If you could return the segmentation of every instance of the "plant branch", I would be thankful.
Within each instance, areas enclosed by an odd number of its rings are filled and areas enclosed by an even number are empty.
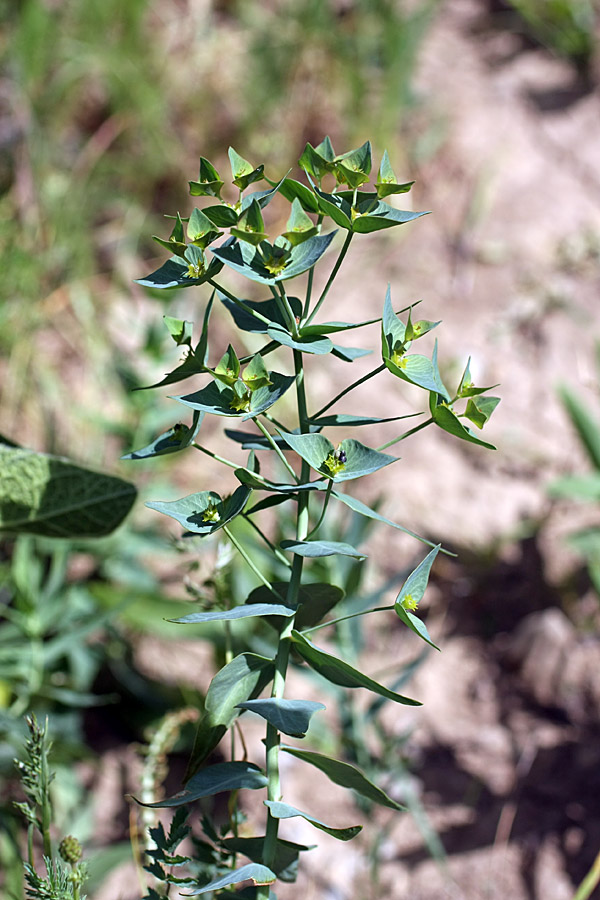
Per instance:
[[[347,620],[377,612],[394,610],[396,608],[392,605],[390,606],[378,607],[348,615],[324,622],[318,624],[318,625],[308,628],[302,630],[302,634],[306,634],[322,628],[336,624]]]
[[[386,368],[384,364],[382,364],[366,375],[362,377],[344,389],[339,393],[329,402],[316,413],[311,416],[311,421],[320,417],[325,412],[333,406],[337,401],[360,385],[381,372]]]
[[[430,418],[399,436],[391,440],[376,448],[378,452],[390,447],[423,429],[434,422],[433,418]]]
[[[223,525],[223,530],[231,542],[254,573],[264,586],[285,605],[286,601],[272,585],[256,565],[241,544],[235,537],[227,526]]]
[[[307,540],[312,538],[317,532],[322,523],[325,516],[331,495],[334,482],[331,478],[328,484],[326,491],[320,516],[317,522],[310,532],[306,537]]]
[[[218,291],[224,295],[236,305],[247,313],[260,320],[268,325],[272,324],[271,321],[256,310],[246,304],[226,289],[219,285],[212,279],[208,279],[208,283]]]
[[[276,453],[287,470],[296,482],[296,483],[300,483],[298,477],[293,468],[286,458],[281,449],[277,444],[273,437],[258,418],[255,419],[256,424],[268,441],[272,448]]]
[[[281,551],[273,544],[260,528],[253,520],[251,516],[247,515],[246,513],[242,513],[243,517],[259,535],[280,562],[290,569],[292,564],[291,564]]]
[[[313,310],[307,319],[306,324],[310,324],[319,310],[326,297],[333,282],[338,272],[346,254],[353,236],[353,232],[349,231],[331,274]]]

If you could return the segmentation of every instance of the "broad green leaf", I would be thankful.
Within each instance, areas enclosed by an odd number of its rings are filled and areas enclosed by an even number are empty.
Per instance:
[[[319,582],[299,585],[298,594],[298,607],[296,612],[295,625],[298,630],[312,627],[322,621],[326,614],[344,598],[344,590],[334,585]],[[246,604],[272,604],[275,599],[266,586],[259,586],[252,591],[246,600]],[[272,587],[280,595],[285,597],[288,589],[288,583],[282,582],[273,582]],[[282,627],[284,620],[269,619],[269,624]]]
[[[495,450],[495,446],[480,439],[476,435],[463,425],[450,406],[445,403],[436,393],[430,393],[430,410],[435,423],[443,430],[463,440],[485,447],[485,448]]]
[[[190,268],[194,265],[185,260],[175,256],[162,265],[159,269],[143,278],[134,280],[140,285],[155,289],[174,289],[191,287],[202,284],[213,278],[221,271],[223,264],[219,259],[213,258],[208,266],[201,270],[200,266],[196,269],[197,274],[190,273]],[[199,248],[191,247],[187,250],[199,250]]]
[[[218,260],[251,280],[264,284],[273,285],[279,282],[296,277],[311,268],[326,251],[336,232],[332,232],[326,235],[318,235],[310,238],[298,246],[292,249],[286,261],[280,265],[276,263],[275,259],[279,252],[277,248],[264,241],[260,247],[254,247],[248,243],[236,241],[232,243],[228,242],[213,250],[213,254]]]
[[[279,603],[261,603],[263,604],[240,605],[227,610],[194,613],[175,619],[167,620],[177,624],[194,624],[218,621],[230,621],[244,618],[268,616],[277,616],[290,617],[294,615],[295,609],[283,605]]]
[[[410,190],[414,182],[402,183],[398,183],[394,172],[391,166],[387,150],[385,150],[381,162],[376,187],[377,194],[380,200],[390,195],[404,193]]]
[[[365,234],[407,223],[413,221],[422,216],[429,214],[428,211],[422,211],[414,212],[398,210],[389,206],[382,202],[373,211],[367,212],[360,212],[360,204],[358,214],[355,213],[352,224],[352,231],[356,233],[361,233]]]
[[[212,891],[216,891],[231,885],[248,880],[252,880],[256,884],[269,884],[275,881],[277,876],[270,869],[263,865],[255,863],[250,863],[218,879],[214,880],[207,884],[191,890],[187,890],[183,896],[195,896]]]
[[[210,534],[232,521],[243,509],[247,502],[251,492],[250,487],[241,486],[230,496],[222,499],[220,495],[211,491],[205,491],[190,495],[175,501],[147,501],[146,506],[164,514],[176,520],[189,532],[202,535]]]
[[[191,760],[188,769],[188,776],[195,774],[201,764],[218,744],[241,711],[237,708],[239,703],[258,696],[272,679],[274,672],[273,660],[250,653],[242,653],[237,656],[214,676],[207,692],[204,707],[204,712],[199,724]]]
[[[596,469],[600,470],[600,423],[592,415],[588,409],[575,393],[568,386],[564,385],[559,388],[559,396],[586,452],[591,463]]]
[[[194,244],[198,245],[201,249],[205,249],[212,242],[223,234],[214,228],[214,223],[200,210],[196,208],[192,212],[188,222],[187,229],[188,239]]]
[[[305,185],[293,179],[285,178],[281,184],[280,188],[280,192],[288,201],[292,202],[297,198],[300,202],[303,209],[312,213],[318,213],[319,208],[318,201],[313,192]]]
[[[232,386],[238,379],[240,372],[240,363],[234,348],[230,343],[227,350],[220,360],[214,370],[209,370],[218,381],[228,386]]]
[[[243,192],[250,184],[262,179],[264,170],[264,164],[255,168],[254,166],[242,157],[230,146],[228,153],[231,166],[233,183]]]
[[[320,182],[324,175],[333,172],[334,166],[334,150],[328,137],[315,148],[308,142],[298,162],[299,166],[304,169],[307,174],[311,175]]]
[[[381,515],[356,498],[346,494],[333,490],[332,495],[355,512],[359,514],[391,526],[432,547],[437,546],[433,542],[429,541],[410,530]],[[442,552],[447,553],[447,550]]]
[[[206,207],[202,210],[203,214],[218,228],[229,228],[236,225],[238,220],[238,214],[233,208],[227,205],[221,205]]]
[[[315,188],[315,194],[317,195],[319,204],[319,212],[323,215],[327,215],[339,226],[348,231],[352,231],[352,208],[349,202],[338,195],[327,193]]]
[[[303,209],[300,199],[296,198],[292,202],[292,207],[291,214],[286,225],[286,230],[282,236],[286,238],[293,247],[318,233],[317,227]]]
[[[350,688],[357,688],[361,687],[401,704],[413,706],[421,706],[419,702],[395,693],[339,659],[321,650],[298,631],[294,630],[291,637],[296,646],[297,651],[311,667],[329,681],[340,686]]]
[[[220,294],[221,299],[239,329],[251,333],[266,333],[269,325],[235,304],[229,299]],[[243,300],[244,305],[257,312],[274,324],[286,328],[286,323],[276,299],[272,298],[268,300],[258,302],[247,300]],[[302,313],[302,303],[297,297],[287,297],[295,317],[299,317]]]
[[[278,839],[276,844],[275,857],[272,867],[279,881],[286,883],[296,882],[299,853],[311,850],[314,846],[307,846],[284,840]],[[265,835],[257,837],[238,837],[226,838],[220,841],[220,845],[231,853],[240,853],[247,857],[254,862],[261,862],[263,854]]]
[[[145,459],[176,452],[185,449],[193,443],[198,433],[205,413],[196,411],[193,415],[192,426],[187,426],[181,423],[176,424],[156,438],[151,443],[144,447],[121,456],[121,460],[132,460]]]
[[[178,346],[188,346],[191,350],[191,344],[193,332],[193,323],[188,321],[168,316],[163,316],[163,320],[172,338]]]
[[[261,212],[261,207],[255,199],[240,215],[236,226],[231,228],[231,234],[241,240],[247,242],[256,247],[260,243],[265,240],[267,236],[265,231],[264,222]]]
[[[80,466],[63,458],[0,444],[0,530],[15,533],[28,533],[51,537],[69,538],[98,537],[110,534],[122,521],[131,509],[137,493],[135,486],[118,477],[96,472]]]
[[[371,350],[360,348],[345,347],[335,344],[333,346],[332,355],[347,362],[352,362],[356,360],[372,353]]]
[[[441,395],[448,402],[450,397],[441,379],[437,362],[437,341],[435,342],[432,360],[420,354],[407,354],[403,350],[395,351],[389,356],[384,353],[384,363],[390,372],[403,380],[429,391],[433,391]]]
[[[330,353],[333,348],[333,344],[327,336],[311,335],[297,339],[292,336],[284,327],[273,324],[267,328],[268,336],[280,344],[302,352],[317,355],[324,355]]]
[[[291,386],[295,380],[295,376],[287,376],[274,372],[268,372],[271,384],[252,391],[243,386],[247,392],[246,403],[242,403],[239,396],[234,392],[233,388],[225,387],[215,382],[200,390],[191,394],[173,397],[179,402],[191,408],[222,416],[233,417],[240,417],[245,420],[255,417],[265,411],[276,402]]]
[[[135,798],[137,803],[143,806],[153,808],[173,808],[194,802],[201,798],[214,795],[222,792],[243,789],[257,790],[267,786],[267,779],[263,772],[255,765],[247,762],[238,762],[234,761],[212,765],[203,769],[190,778],[183,789],[167,799],[153,803],[145,803]]]
[[[401,810],[405,808],[395,801],[368,779],[360,770],[349,764],[316,752],[284,746],[280,748],[285,752],[315,767],[326,774],[333,783],[343,787],[352,789],[367,799],[380,805],[396,810]]]
[[[299,541],[285,540],[280,542],[280,547],[283,549],[303,557],[317,558],[336,555],[349,556],[361,560],[366,558],[366,555],[361,553],[350,545],[344,542],[324,541]]]
[[[353,439],[345,439],[335,448],[333,444],[321,434],[298,434],[279,432],[288,445],[317,471],[336,482],[354,479],[374,472],[394,462],[397,458],[374,450]]]
[[[362,829],[361,825],[342,828],[336,828],[327,825],[307,813],[301,811],[287,804],[280,802],[265,800],[264,804],[268,807],[271,814],[274,818],[281,819],[300,817],[304,819],[318,829],[328,834],[341,841],[348,841],[355,837]]]
[[[407,610],[412,611],[416,609],[423,598],[428,582],[432,566],[441,546],[438,543],[427,555],[410,574],[402,586],[396,600],[396,604]]]
[[[315,712],[326,708],[322,703],[309,701],[270,698],[245,701],[237,705],[242,709],[246,709],[259,715],[281,732],[293,737],[300,738],[304,737],[309,727],[311,717]]]
[[[432,640],[426,627],[422,620],[418,618],[415,614],[406,609],[400,604],[396,604],[395,610],[398,616],[406,626],[420,637],[427,643],[436,650],[440,649]]]
[[[212,196],[220,199],[220,193],[224,183],[221,179],[215,167],[205,158],[201,156],[199,170],[199,180],[196,182],[189,182],[190,192],[191,196]]]
[[[464,415],[480,429],[486,424],[496,407],[500,401],[500,397],[488,396],[469,397]]]
[[[243,382],[253,391],[263,387],[267,387],[272,383],[262,357],[258,352],[252,358],[244,370],[242,377]]]

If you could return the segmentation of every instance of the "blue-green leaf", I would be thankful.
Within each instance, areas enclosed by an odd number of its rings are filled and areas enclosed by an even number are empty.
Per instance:
[[[195,277],[189,276],[190,266],[186,260],[174,256],[155,271],[143,278],[134,280],[139,284],[146,287],[157,289],[167,289],[186,288],[202,284],[216,276],[223,267],[223,263],[217,259],[213,259],[202,275]]]
[[[371,354],[372,350],[360,348],[346,347],[335,344],[333,346],[332,355],[346,362],[354,362],[355,360]]]
[[[316,335],[322,335],[352,330],[369,325],[374,324],[381,320],[377,319],[373,319],[357,323],[333,322],[328,322],[317,324],[304,325],[300,330],[301,336]]]
[[[344,591],[335,585],[315,582],[300,585],[298,591],[298,607],[296,612],[295,625],[297,629],[311,628],[322,620],[328,612],[344,598]],[[247,604],[273,604],[275,599],[271,591],[265,586],[258,586],[249,595],[246,601]],[[288,590],[289,584],[284,582],[274,582],[271,587],[281,596],[285,597]],[[269,619],[269,623],[276,626],[283,625],[284,620]]]
[[[359,216],[354,218],[352,225],[353,232],[365,234],[410,222],[429,213],[426,211],[414,212],[397,210],[391,207],[384,202],[380,202],[374,211],[362,214],[359,207]]]
[[[247,243],[238,241],[228,242],[213,250],[213,255],[223,263],[251,280],[264,284],[273,285],[281,281],[296,277],[311,268],[326,251],[336,232],[330,234],[314,236],[291,250],[288,261],[281,271],[274,273],[267,268],[261,254],[269,250],[262,248],[257,248]]]
[[[177,624],[194,624],[226,620],[230,621],[244,618],[268,616],[277,616],[290,617],[294,615],[296,609],[285,606],[280,603],[261,603],[263,604],[240,605],[227,610],[194,613],[175,619],[167,620]]]
[[[411,573],[402,586],[395,602],[395,608],[396,612],[403,622],[414,632],[434,648],[439,649],[432,641],[425,625],[414,613],[422,599],[426,590],[432,565],[442,545],[436,545]]]
[[[232,388],[213,382],[204,388],[191,394],[172,397],[177,401],[191,408],[222,416],[233,417],[239,417],[246,420],[257,416],[276,403],[295,381],[295,376],[288,376],[273,372],[269,372],[271,384],[253,391],[248,390],[246,408],[240,408],[239,398]]]
[[[359,416],[348,414],[334,414],[323,416],[310,420],[311,425],[319,428],[330,427],[351,427],[390,422],[421,415],[421,413],[415,413],[402,416],[384,418],[365,416]]]
[[[268,327],[267,332],[269,336],[280,344],[302,352],[317,355],[324,355],[330,353],[333,348],[333,344],[329,338],[325,336],[316,335],[310,335],[296,339],[282,326],[274,324]]]
[[[267,779],[263,772],[255,765],[247,762],[238,762],[234,761],[211,765],[201,770],[190,779],[182,790],[164,800],[153,803],[144,803],[140,800],[136,800],[140,805],[152,808],[171,808],[191,803],[201,798],[214,795],[226,791],[245,789],[257,790],[266,786]]]
[[[439,650],[440,648],[433,642],[425,625],[421,619],[413,613],[409,611],[399,604],[396,604],[395,609],[398,616],[406,626],[420,637],[434,649]]]
[[[278,880],[288,884],[296,881],[298,865],[298,858],[300,853],[313,849],[314,846],[307,846],[284,840],[278,839],[276,845],[275,858],[272,864],[272,869],[276,873]],[[231,853],[240,853],[247,857],[254,862],[259,862],[263,859],[264,836],[256,837],[233,837],[224,839],[219,843]]]
[[[195,896],[212,891],[216,891],[228,886],[247,880],[251,880],[256,884],[269,884],[275,881],[277,876],[270,869],[263,865],[255,863],[250,863],[218,879],[214,880],[207,884],[190,891],[186,891],[182,896]]]
[[[239,329],[250,333],[266,333],[269,325],[237,305],[223,295],[220,295],[220,299],[231,315]],[[259,313],[273,324],[285,327],[286,323],[279,305],[274,298],[263,301],[242,300],[245,306]],[[297,297],[287,297],[295,317],[299,317],[302,312],[302,303]]]
[[[291,202],[295,199],[299,200],[304,210],[313,213],[318,213],[319,209],[319,205],[317,199],[311,190],[305,185],[291,178],[285,178],[281,184],[279,191],[287,200]]]
[[[204,416],[204,412],[194,411],[192,425],[188,426],[180,423],[175,425],[160,435],[147,446],[131,452],[122,456],[121,460],[134,460],[150,458],[183,450],[192,444],[198,433]]]
[[[350,688],[364,688],[393,701],[401,704],[413,706],[421,706],[419,702],[403,696],[394,692],[370,678],[341,660],[321,650],[298,631],[294,630],[291,636],[298,652],[311,667],[329,681],[340,686]]]
[[[335,555],[340,555],[353,557],[357,559],[365,559],[366,555],[361,553],[350,545],[344,542],[324,541],[299,541],[285,540],[280,543],[281,548],[300,556],[312,558],[317,558]]]
[[[430,410],[435,423],[443,430],[461,439],[484,447],[488,449],[495,450],[495,446],[478,438],[471,430],[464,426],[449,405],[444,402],[436,392],[430,394]]]
[[[281,802],[264,800],[264,802],[273,817],[279,819],[284,819],[296,817],[301,817],[320,830],[328,834],[341,841],[348,841],[355,837],[362,829],[361,825],[342,828],[335,828],[327,825],[307,813],[301,811],[287,804]]]
[[[237,705],[242,709],[246,709],[259,715],[271,724],[279,731],[296,738],[303,738],[307,732],[312,715],[319,710],[327,708],[321,703],[310,701],[269,698],[245,701]]]
[[[359,514],[364,516],[391,526],[432,547],[436,545],[429,541],[410,530],[381,515],[356,498],[346,494],[333,490],[331,495]]]
[[[210,534],[227,524],[241,512],[245,506],[251,493],[251,489],[243,484],[230,496],[222,499],[220,495],[211,491],[205,491],[190,495],[175,501],[147,501],[146,506],[164,514],[176,520],[189,532],[202,535]]]
[[[500,401],[500,397],[490,396],[474,396],[476,397],[469,397],[464,415],[474,424],[481,429],[487,422]]]
[[[367,799],[386,807],[396,810],[401,810],[405,808],[395,801],[368,779],[360,770],[349,764],[316,752],[284,746],[280,748],[285,752],[315,767],[326,774],[331,781],[340,786],[354,790]]]
[[[366,446],[354,439],[345,439],[335,448],[333,444],[321,434],[294,434],[279,431],[281,435],[288,445],[317,471],[336,482],[354,479],[370,474],[394,462],[397,458],[380,452]]]

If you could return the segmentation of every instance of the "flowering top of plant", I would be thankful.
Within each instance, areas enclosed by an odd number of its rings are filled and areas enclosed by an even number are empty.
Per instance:
[[[237,832],[237,812],[223,829],[204,818],[203,866],[173,853],[187,832],[184,813],[177,812],[169,836],[159,827],[151,833],[156,845],[148,870],[157,881],[185,885],[187,895],[230,893],[231,886],[250,879],[257,885],[251,896],[266,900],[274,880],[294,880],[299,855],[309,848],[279,838],[279,822],[297,816],[336,839],[349,841],[361,827],[330,825],[282,801],[279,756],[284,751],[373,801],[397,810],[400,805],[354,766],[316,752],[281,744],[281,734],[304,740],[319,702],[284,697],[292,646],[302,664],[338,686],[365,689],[400,705],[419,705],[319,647],[306,635],[345,618],[343,591],[336,585],[316,581],[310,572],[320,558],[342,556],[363,560],[366,553],[342,540],[331,540],[325,525],[331,500],[355,513],[423,539],[341,490],[342,485],[399,462],[385,450],[431,424],[468,443],[492,447],[478,436],[499,401],[472,382],[468,363],[454,394],[446,388],[438,367],[438,345],[426,336],[441,323],[413,317],[416,303],[395,312],[389,286],[377,317],[362,322],[324,321],[318,316],[354,237],[416,221],[424,212],[401,211],[388,198],[408,192],[413,182],[399,182],[385,151],[371,189],[371,144],[337,155],[328,137],[315,147],[308,143],[298,161],[305,178],[268,179],[263,164],[256,166],[229,148],[230,179],[201,157],[198,180],[190,182],[190,194],[202,203],[186,216],[176,213],[169,238],[155,238],[173,256],[139,283],[158,290],[211,286],[197,343],[192,342],[194,323],[167,316],[164,321],[175,343],[184,350],[184,360],[153,388],[200,376],[201,384],[173,399],[194,411],[190,426],[179,423],[127,459],[145,458],[193,447],[234,470],[237,486],[227,498],[204,488],[181,499],[148,503],[201,539],[219,531],[251,569],[258,585],[244,603],[208,612],[201,610],[177,620],[179,624],[223,622],[228,649],[227,662],[210,684],[184,789],[152,806],[181,808],[220,791],[267,790],[265,835],[240,837]],[[399,394],[404,390],[425,392],[425,413],[414,426],[374,448],[352,436],[334,441],[324,433],[342,427],[352,431],[421,414],[378,417],[330,409],[360,384],[382,373],[395,378]],[[373,324],[381,330],[381,363],[315,410],[304,357],[331,357],[349,364],[371,351],[335,343],[337,336]],[[435,648],[418,610],[440,545],[430,546],[427,556],[409,573],[394,603],[379,610]],[[205,763],[228,729],[249,713],[263,717],[266,730],[264,767],[234,758],[212,765]],[[278,636],[272,656],[234,651],[229,630],[231,620],[259,617],[270,623]],[[224,432],[238,450],[249,451],[245,463],[214,454],[199,438],[206,415],[242,419],[249,427]],[[209,348],[210,317],[216,297],[222,302],[241,336],[213,354]],[[294,503],[295,531],[276,546],[260,525],[263,510]],[[264,212],[277,194],[289,202],[289,214],[282,233],[270,236]],[[265,288],[264,298],[247,300],[220,280],[228,269]],[[275,580],[260,555],[249,549],[247,532],[237,528],[239,518],[251,524],[279,576]],[[313,273],[318,262],[327,264],[334,249],[338,252],[321,293],[313,296]],[[302,276],[302,298],[288,292],[287,283]],[[173,858],[178,866],[189,864],[188,877],[172,875]],[[250,334],[255,352],[244,355],[244,335]],[[273,369],[264,360],[274,352],[279,360]],[[238,853],[248,860],[238,868]],[[159,895],[150,887],[147,900]],[[335,607],[343,615],[330,618]],[[392,470],[401,478],[401,464]]]

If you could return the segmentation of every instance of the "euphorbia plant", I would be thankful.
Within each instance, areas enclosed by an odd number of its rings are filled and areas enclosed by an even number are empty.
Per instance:
[[[226,498],[206,488],[174,502],[152,502],[147,505],[177,520],[189,535],[207,536],[220,530],[252,570],[259,584],[242,604],[196,612],[174,621],[181,623],[229,622],[259,616],[276,629],[277,649],[272,659],[252,652],[232,653],[208,689],[185,785],[179,793],[151,806],[179,808],[168,836],[160,826],[151,832],[156,845],[149,870],[162,884],[179,884],[187,895],[232,890],[240,881],[253,880],[255,897],[268,898],[274,880],[294,881],[301,846],[279,838],[280,820],[299,816],[338,840],[351,840],[362,827],[329,825],[285,803],[279,763],[282,751],[325,773],[333,781],[391,809],[400,805],[351,764],[282,741],[305,739],[312,716],[324,708],[322,703],[286,696],[286,679],[292,648],[306,665],[337,686],[366,689],[401,705],[419,705],[317,646],[312,633],[343,618],[343,592],[336,585],[311,581],[311,559],[339,554],[364,560],[365,552],[346,543],[319,537],[331,501],[418,538],[346,492],[344,483],[366,476],[398,461],[385,450],[432,424],[465,441],[491,448],[470,427],[482,428],[499,400],[472,384],[468,362],[456,391],[447,390],[437,366],[437,341],[427,354],[416,353],[413,346],[440,323],[415,319],[415,303],[395,312],[389,287],[382,303],[371,297],[372,308],[381,314],[363,322],[326,321],[319,314],[353,237],[413,221],[425,213],[400,211],[386,201],[412,187],[397,180],[385,152],[373,188],[369,188],[372,149],[369,143],[337,156],[328,137],[315,148],[308,143],[299,161],[306,181],[285,177],[258,191],[247,188],[265,178],[263,165],[256,167],[229,149],[234,192],[224,195],[225,179],[207,159],[201,159],[198,181],[190,182],[190,193],[204,203],[185,218],[176,214],[171,237],[157,241],[174,255],[139,284],[162,289],[202,288],[208,299],[197,343],[190,322],[164,317],[171,336],[187,353],[182,363],[156,386],[169,385],[194,376],[204,376],[204,385],[173,399],[193,412],[191,425],[177,424],[128,458],[145,458],[193,447],[232,468],[239,485]],[[386,418],[328,410],[360,384],[381,372],[424,391],[428,410],[416,424],[375,448],[354,437],[335,441],[336,428],[361,432],[369,425],[409,418],[400,414]],[[196,837],[197,857],[178,856],[176,849],[187,832],[185,807],[196,800],[224,791],[265,790],[265,829],[259,836],[238,835],[236,813],[223,829],[203,819],[204,839]],[[309,354],[351,362],[370,351],[335,344],[332,335],[371,325],[381,330],[381,362],[316,410],[303,363]],[[250,711],[265,720],[265,760],[238,759],[212,764],[205,763],[237,718]],[[433,545],[405,582],[394,602],[377,612],[398,619],[428,644],[433,642],[417,611],[439,546]],[[254,355],[243,355],[240,341],[209,354],[209,319],[216,298],[229,310],[237,330],[265,336],[262,348]],[[206,415],[221,416],[247,426],[225,431],[232,442],[248,452],[245,466],[216,454],[201,442],[201,424]],[[286,578],[274,583],[230,525],[238,515],[250,522]],[[295,532],[275,546],[261,528],[261,512],[284,502],[295,506]],[[291,204],[285,232],[270,240],[263,211],[278,194]],[[266,298],[252,302],[231,291],[222,279],[229,268],[264,287]],[[320,260],[327,266],[339,229],[346,234],[320,295],[313,293],[314,268]],[[287,391],[295,391],[295,417],[289,421],[287,397],[283,414],[274,408]],[[279,371],[266,363],[274,351],[285,354]],[[290,281],[302,278],[302,300],[288,289]],[[151,887],[148,898],[161,896]]]

